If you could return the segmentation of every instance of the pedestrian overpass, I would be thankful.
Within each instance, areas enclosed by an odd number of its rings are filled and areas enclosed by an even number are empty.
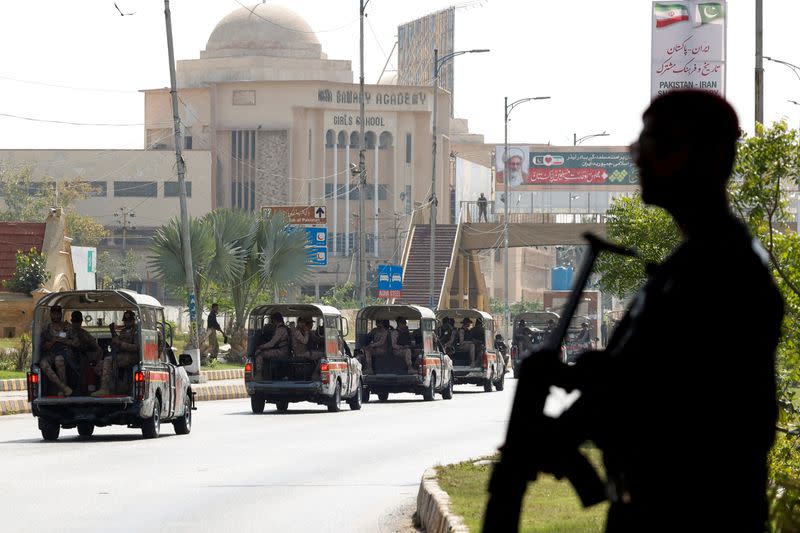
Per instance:
[[[477,202],[462,202],[459,224],[436,224],[436,249],[434,253],[434,294],[432,299],[430,292],[430,209],[419,209],[412,215],[402,257],[403,275],[403,296],[394,302],[430,306],[440,309],[467,307],[489,311],[489,295],[477,252],[504,246],[504,213],[488,213],[485,221],[478,222]],[[587,232],[605,237],[605,216],[600,213],[509,213],[509,247],[572,245],[587,244],[582,235]]]

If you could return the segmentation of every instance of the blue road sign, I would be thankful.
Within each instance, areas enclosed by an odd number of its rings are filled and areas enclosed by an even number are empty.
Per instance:
[[[308,260],[308,264],[312,266],[327,266],[327,246],[312,246],[308,248],[309,252]]]
[[[307,245],[313,247],[318,247],[322,246],[327,247],[327,227],[303,227],[306,234]]]
[[[402,266],[398,265],[394,265],[390,267],[391,269],[391,277],[389,290],[394,291],[402,291],[402,282],[403,270]]]
[[[402,266],[398,265],[379,265],[378,270],[378,292],[379,298],[397,298],[402,296]]]
[[[378,265],[378,283],[377,287],[379,291],[386,291],[390,290],[391,280],[391,265]]]

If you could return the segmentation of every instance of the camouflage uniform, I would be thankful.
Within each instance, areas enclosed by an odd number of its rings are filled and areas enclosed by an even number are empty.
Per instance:
[[[289,327],[281,323],[276,325],[274,334],[270,340],[257,348],[255,353],[256,371],[259,375],[262,371],[264,359],[290,356],[290,345],[291,341]]]
[[[42,350],[43,354],[38,364],[50,381],[60,390],[63,395],[68,396],[72,395],[72,389],[67,385],[66,368],[66,358],[71,357],[73,348],[78,346],[78,341],[75,337],[72,326],[67,322],[51,322],[44,329],[41,334]]]
[[[411,349],[414,345],[410,332],[407,325],[398,325],[397,329],[391,332],[392,354],[404,359],[409,374],[415,374],[416,372],[413,367],[412,360],[412,351]]]
[[[389,330],[383,323],[374,328],[371,332],[372,342],[363,348],[366,362],[366,372],[370,374],[373,373],[373,359],[375,355],[387,355],[391,349],[391,338]]]
[[[457,350],[462,351],[467,351],[469,354],[469,366],[474,366],[475,362],[475,352],[476,350],[475,343],[468,339],[470,338],[469,333],[469,329],[465,326],[463,326],[456,331],[458,339],[458,346]]]
[[[116,336],[112,338],[112,350],[110,354],[105,356],[102,362],[101,377],[101,388],[92,394],[92,396],[100,396],[112,394],[112,383],[116,369],[132,367],[140,361],[140,340],[139,329],[134,321],[130,324],[126,324],[123,330],[119,332]],[[110,325],[113,329],[114,324]],[[118,341],[114,342],[115,337]]]

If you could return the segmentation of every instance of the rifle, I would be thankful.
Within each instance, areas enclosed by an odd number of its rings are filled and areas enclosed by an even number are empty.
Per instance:
[[[589,423],[577,414],[570,413],[569,418],[577,420],[577,424],[561,422],[544,414],[545,403],[553,385],[573,390],[582,385],[568,366],[560,361],[559,354],[571,321],[581,300],[581,296],[599,253],[604,251],[632,257],[634,252],[605,241],[589,233],[583,235],[590,247],[562,315],[553,331],[523,359],[505,442],[501,449],[501,460],[494,466],[488,489],[490,495],[482,527],[485,532],[517,532],[523,497],[529,480],[534,481],[540,472],[550,473],[559,479],[566,478],[571,482],[583,505],[587,507],[607,499],[605,484],[600,480],[596,471],[577,447],[583,440],[585,430],[582,426]]]

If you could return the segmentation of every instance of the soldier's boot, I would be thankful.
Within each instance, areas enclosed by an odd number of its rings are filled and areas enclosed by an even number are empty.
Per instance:
[[[63,395],[64,391],[65,385],[61,380],[57,374],[52,368],[49,364],[45,365],[41,365],[41,368],[47,376],[50,383],[51,383],[60,390]]]
[[[111,395],[112,368],[111,358],[107,358],[102,361],[101,380],[101,387],[90,395],[94,397]]]
[[[56,371],[58,375],[59,381],[59,387],[64,395],[64,396],[68,396],[72,395],[72,389],[67,385],[66,372],[66,365],[65,361],[63,357],[56,357],[55,360]]]

